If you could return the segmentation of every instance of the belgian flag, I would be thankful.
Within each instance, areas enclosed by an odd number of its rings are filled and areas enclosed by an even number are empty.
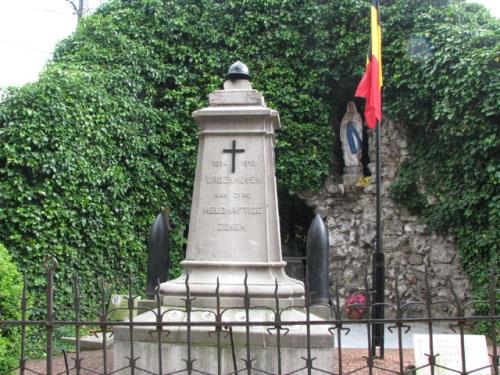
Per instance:
[[[381,102],[382,74],[381,32],[379,12],[379,0],[371,0],[371,31],[370,46],[365,71],[361,80],[356,90],[355,97],[362,97],[366,99],[365,112],[365,120],[369,128],[375,128],[377,121],[381,121],[382,117]]]

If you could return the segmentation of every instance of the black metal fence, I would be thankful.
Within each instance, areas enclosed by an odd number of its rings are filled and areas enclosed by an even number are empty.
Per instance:
[[[227,337],[232,346],[233,370],[225,374],[283,374],[281,363],[288,360],[282,353],[280,339],[287,335],[290,326],[296,325],[305,326],[307,332],[304,347],[303,365],[288,374],[395,374],[417,374],[424,369],[428,375],[441,374],[443,370],[462,375],[482,373],[486,370],[495,375],[499,373],[499,362],[497,337],[499,327],[497,278],[493,271],[490,277],[489,300],[464,303],[459,299],[450,281],[450,300],[434,300],[427,271],[424,278],[425,289],[422,300],[403,302],[395,285],[396,297],[394,303],[384,303],[388,318],[379,320],[369,318],[376,305],[371,302],[372,292],[365,280],[364,301],[341,305],[338,293],[333,293],[334,297],[328,306],[322,309],[328,312],[327,320],[320,322],[311,320],[312,310],[319,308],[310,304],[307,292],[304,306],[293,306],[305,312],[305,319],[301,321],[282,320],[282,312],[291,307],[281,308],[276,284],[275,306],[269,308],[274,317],[274,321],[250,321],[249,316],[252,309],[252,298],[248,292],[247,278],[243,281],[246,292],[241,298],[241,308],[247,318],[242,321],[229,321],[222,319],[229,309],[221,307],[219,289],[214,290],[215,308],[209,311],[215,316],[211,322],[194,321],[191,317],[195,311],[204,311],[192,305],[196,298],[191,296],[188,277],[186,283],[186,294],[183,307],[176,309],[185,313],[186,321],[169,321],[161,304],[161,297],[157,292],[155,301],[149,302],[149,310],[155,314],[156,321],[146,323],[133,320],[137,307],[131,278],[128,286],[127,321],[113,321],[108,318],[110,310],[107,304],[108,296],[103,284],[101,291],[100,311],[96,320],[82,319],[79,279],[75,276],[74,291],[73,320],[58,320],[54,312],[54,277],[58,263],[53,259],[46,263],[47,277],[46,299],[47,303],[45,319],[30,320],[26,292],[26,279],[20,304],[21,320],[4,320],[0,314],[0,327],[15,327],[19,330],[20,354],[18,366],[1,374],[96,374],[100,375],[123,374],[149,374],[168,375],[176,373],[191,374],[208,374],[207,370],[196,367],[196,359],[192,347],[191,328],[202,326],[210,326],[216,338],[217,355],[212,360],[217,363],[217,374],[222,374],[221,357],[221,337]],[[155,372],[137,366],[138,357],[132,344],[126,358],[127,365],[121,368],[114,368],[112,350],[109,345],[109,335],[116,326],[127,327],[130,333],[129,341],[134,342],[134,329],[145,325],[154,327],[157,337],[159,370]],[[267,333],[276,337],[276,353],[277,371],[254,367],[249,337],[251,328],[256,326],[267,327]],[[489,364],[471,370],[467,364],[465,341],[469,326],[480,323],[489,330],[488,348]],[[169,358],[162,355],[162,335],[169,333],[169,328],[183,326],[187,332],[185,368],[169,372]],[[451,368],[437,362],[441,352],[435,346],[435,330],[445,324],[459,336],[460,343],[456,358],[460,358],[460,368]],[[327,324],[335,346],[331,351],[332,368],[317,368],[311,344],[310,329],[315,324]],[[424,328],[428,338],[427,362],[416,368],[411,350],[404,347],[402,338],[412,332],[416,324]],[[46,346],[45,358],[36,360],[26,357],[28,345],[27,330],[34,326],[44,334]],[[394,335],[392,348],[371,348],[372,325],[384,326]],[[62,327],[70,328],[74,335],[74,344],[65,350],[55,351],[55,331]],[[92,352],[82,350],[82,333],[90,331],[101,333],[101,348]],[[232,332],[235,327],[245,327],[244,357],[237,359]],[[439,304],[453,305],[455,313],[438,317],[433,315],[433,307]],[[344,347],[351,335],[357,335],[366,345],[356,349]],[[482,316],[470,312],[472,304],[480,302],[490,311]],[[407,313],[414,307],[420,308],[420,315],[411,317]],[[353,310],[361,313],[356,317]]]

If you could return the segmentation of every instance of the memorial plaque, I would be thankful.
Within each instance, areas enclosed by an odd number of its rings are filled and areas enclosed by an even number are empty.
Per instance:
[[[437,355],[434,375],[455,375],[462,371],[462,360],[460,340],[460,335],[446,334],[434,334],[433,339],[434,355]],[[466,372],[474,371],[473,374],[478,375],[491,375],[491,368],[483,368],[489,365],[489,360],[485,336],[483,335],[464,335]],[[425,334],[415,334],[413,337],[414,345],[415,365],[417,368],[425,365],[429,363],[429,335]],[[417,375],[431,375],[430,367],[426,367],[417,371]],[[474,370],[482,369],[483,370],[475,371]]]

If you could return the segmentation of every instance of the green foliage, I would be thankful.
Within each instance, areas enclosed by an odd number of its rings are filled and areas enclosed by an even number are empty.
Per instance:
[[[20,308],[23,283],[22,277],[4,246],[0,244],[0,320],[21,320],[21,315]],[[15,368],[19,365],[20,351],[20,345],[19,328],[15,327],[3,326],[0,329],[0,374]]]
[[[410,166],[414,165],[408,161],[404,161],[402,165],[397,180],[391,185],[390,192],[391,198],[398,202],[402,202],[409,210],[413,215],[421,215],[426,207],[426,200],[424,195],[419,190],[417,183],[418,183],[417,176],[415,176],[415,170]]]
[[[318,187],[328,173],[331,147],[330,125],[337,82],[357,65],[346,64],[340,69],[334,67],[353,45],[366,46],[361,37],[337,48],[326,26],[331,25],[336,6],[329,4],[319,5],[314,1],[279,2],[275,1],[236,2],[192,1],[111,1],[80,23],[74,35],[61,42],[38,81],[11,92],[0,106],[0,193],[3,200],[0,210],[0,237],[7,245],[22,269],[30,270],[30,287],[43,296],[45,273],[42,265],[47,254],[53,254],[59,261],[55,306],[70,306],[72,299],[71,279],[76,270],[82,279],[82,292],[89,309],[96,309],[100,279],[113,280],[113,292],[122,293],[131,271],[135,276],[138,290],[143,290],[146,266],[146,241],[151,222],[166,205],[172,212],[173,273],[178,273],[189,210],[196,151],[196,127],[190,113],[207,104],[206,95],[220,86],[228,66],[237,59],[245,60],[254,74],[254,87],[264,92],[268,105],[281,111],[283,128],[277,145],[278,175],[281,184],[292,189]],[[348,7],[342,13],[345,20],[359,17],[358,7]],[[344,22],[334,29],[337,35],[346,35],[349,25]],[[71,309],[60,308],[59,317],[71,316]],[[316,22],[324,22],[325,28],[318,28]],[[39,306],[44,311],[42,297]]]
[[[393,46],[391,51],[399,57],[387,61],[387,70],[396,73],[387,75],[386,107],[391,115],[407,124],[411,161],[403,165],[398,181],[392,188],[392,196],[410,208],[422,214],[422,218],[432,229],[453,234],[460,250],[461,260],[465,270],[470,277],[475,296],[485,298],[490,266],[499,269],[500,263],[499,254],[500,202],[500,167],[498,161],[500,141],[499,113],[500,103],[500,26],[499,21],[490,17],[478,6],[462,4],[440,8],[432,8],[414,18],[412,30],[406,37],[406,42]],[[398,22],[400,14],[389,14]]]
[[[151,222],[166,205],[171,212],[174,273],[178,273],[189,212],[197,139],[191,112],[207,104],[206,95],[219,87],[228,66],[237,59],[246,62],[254,76],[253,87],[263,92],[269,106],[280,111],[283,128],[277,141],[277,177],[281,187],[290,190],[318,188],[328,174],[332,140],[331,123],[340,119],[362,73],[368,41],[368,2],[345,0],[326,1],[300,0],[215,1],[211,0],[116,0],[106,2],[96,13],[83,19],[74,35],[61,42],[38,82],[10,91],[0,107],[0,238],[8,247],[19,266],[30,271],[30,284],[38,295],[43,295],[44,277],[43,261],[48,253],[56,256],[61,264],[57,272],[56,306],[70,306],[72,299],[71,281],[75,270],[80,274],[86,308],[91,309],[98,303],[99,279],[113,280],[113,292],[122,293],[131,272],[136,276],[137,289],[143,290],[146,266],[146,240]],[[406,123],[415,136],[411,145],[412,159],[404,169],[398,195],[404,200],[406,193],[423,184],[426,190],[413,204],[436,229],[453,229],[462,250],[464,263],[484,262],[496,247],[494,227],[498,214],[498,169],[493,154],[498,145],[498,70],[493,56],[498,53],[498,23],[481,11],[447,6],[448,1],[421,1],[391,0],[381,6],[384,38],[385,100],[387,114]],[[425,194],[436,197],[438,204],[429,206]],[[58,317],[72,315],[63,308]]]

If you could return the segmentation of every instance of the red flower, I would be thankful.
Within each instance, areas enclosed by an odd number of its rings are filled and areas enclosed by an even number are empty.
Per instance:
[[[347,300],[345,304],[345,308],[344,308],[346,316],[352,319],[360,319],[365,313],[367,308],[366,304],[367,300],[366,296],[363,293],[357,292],[350,296]]]

